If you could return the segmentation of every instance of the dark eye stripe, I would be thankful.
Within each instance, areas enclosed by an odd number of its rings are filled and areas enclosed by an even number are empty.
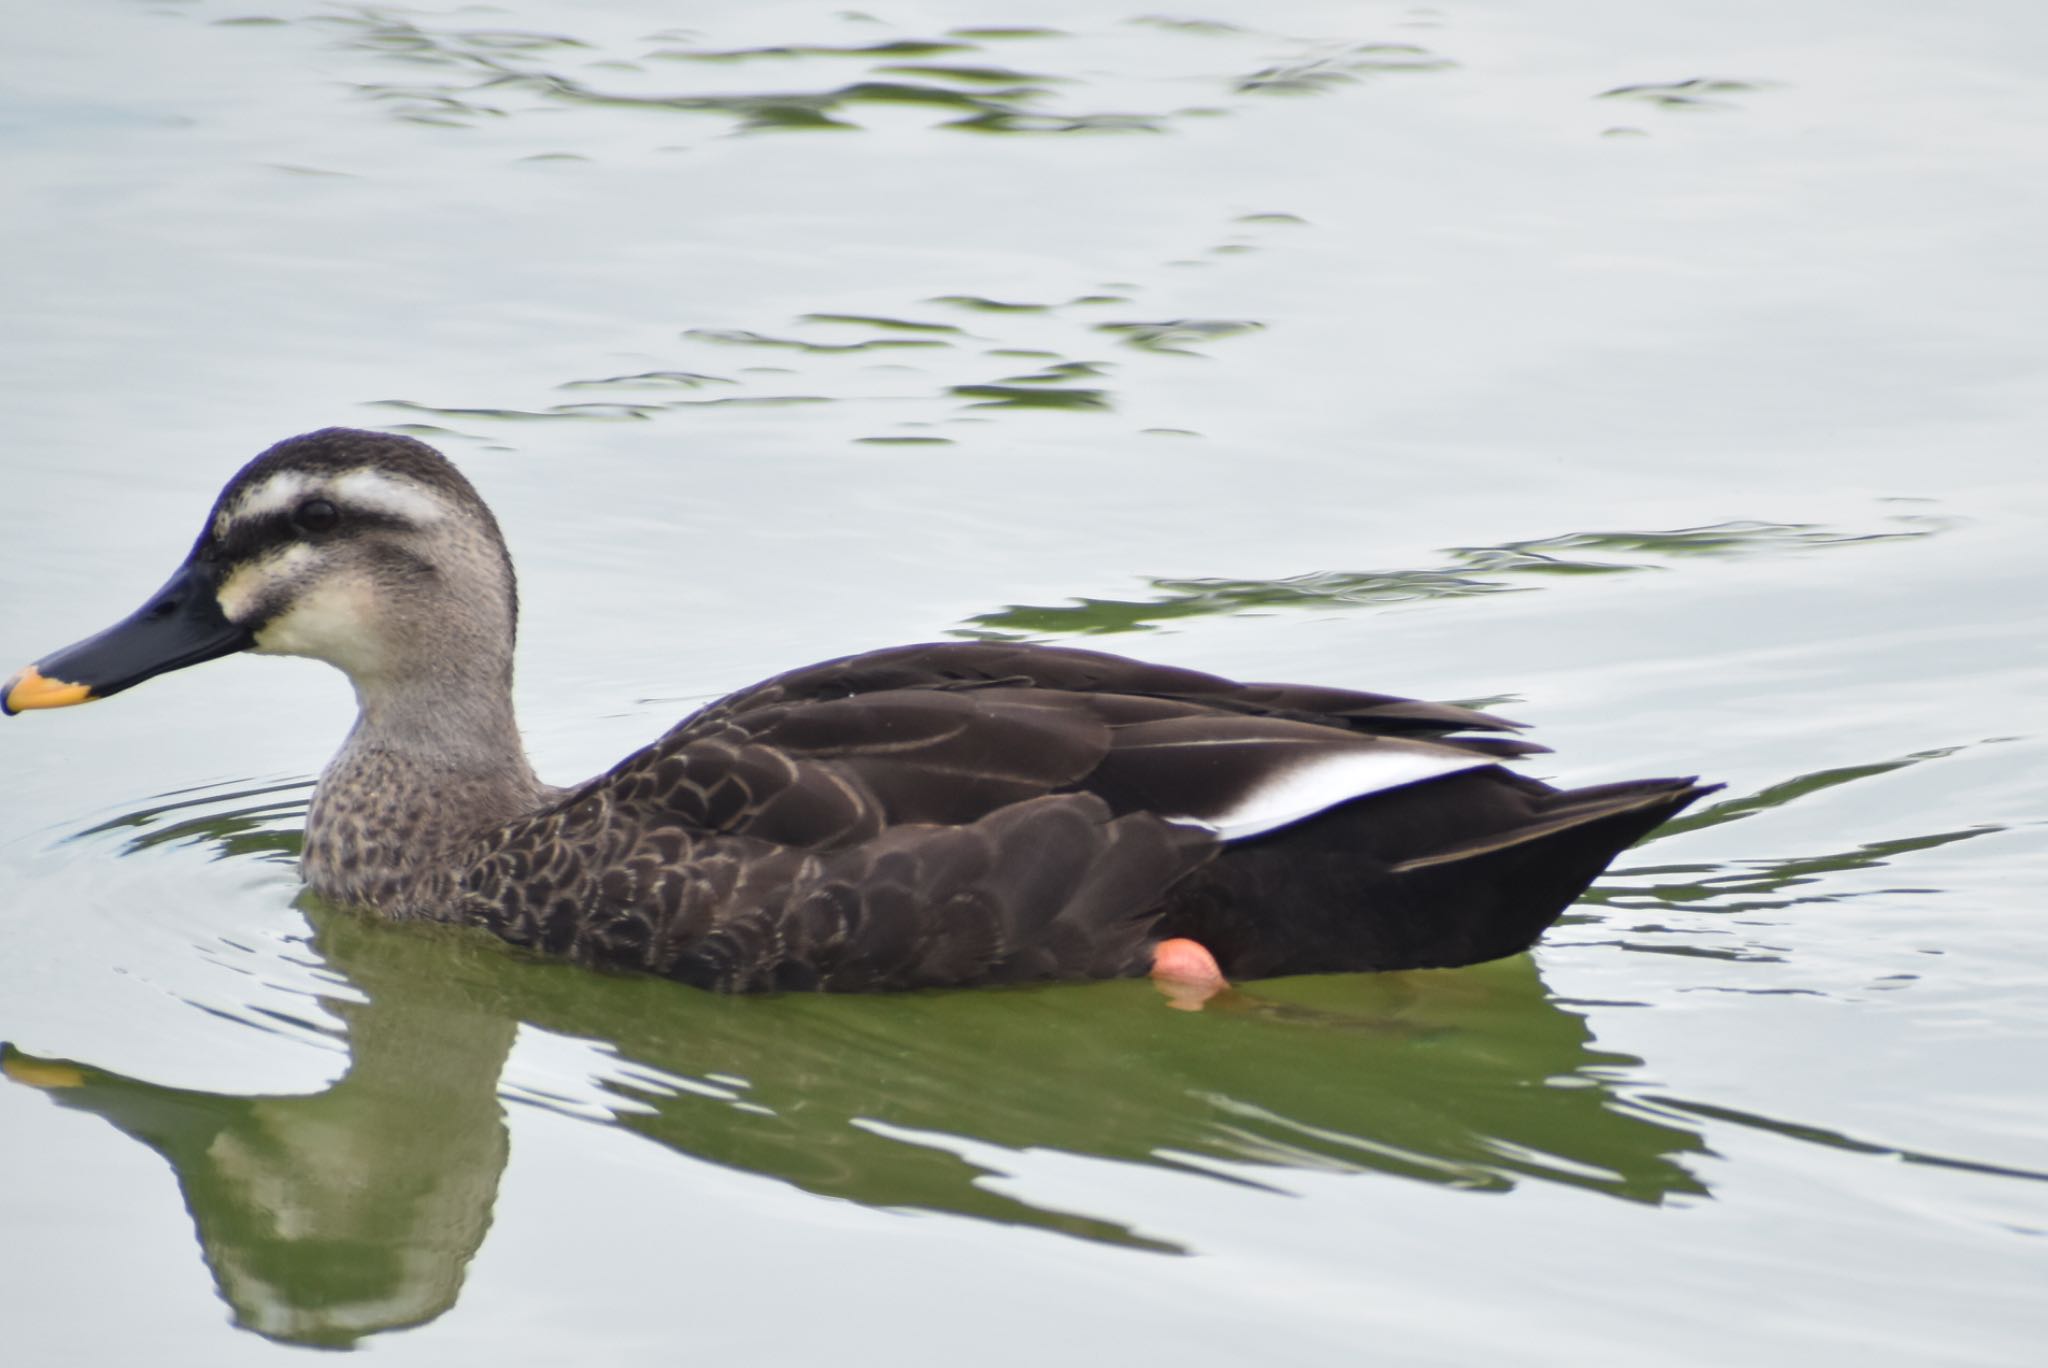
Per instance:
[[[293,510],[269,512],[253,518],[241,518],[230,522],[223,537],[208,535],[201,540],[200,553],[222,562],[234,564],[254,559],[275,548],[305,541],[308,535],[301,531],[293,519],[307,506],[303,503]],[[347,524],[345,535],[350,538],[376,530],[413,530],[414,523],[386,512],[350,507],[344,513],[337,504],[336,511]]]

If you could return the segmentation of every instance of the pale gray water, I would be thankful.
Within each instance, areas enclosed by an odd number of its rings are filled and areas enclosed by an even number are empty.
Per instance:
[[[283,1274],[292,1256],[228,1230],[231,1192],[286,1246],[325,1207],[293,1180],[445,1176],[438,1214],[382,1241],[413,1301],[339,1316],[393,1362],[979,1361],[1515,1362],[2033,1364],[2048,1326],[2048,789],[2047,480],[2048,19],[2026,4],[1216,4],[1155,23],[1076,3],[986,8],[540,3],[419,11],[29,1],[8,11],[0,112],[7,162],[0,674],[125,614],[177,563],[221,479],[276,437],[330,423],[427,427],[497,506],[523,573],[522,709],[542,772],[561,781],[602,768],[699,700],[800,661],[953,631],[1136,630],[1089,643],[1244,675],[1502,702],[1558,751],[1535,768],[1571,783],[1694,771],[1730,785],[1716,816],[1635,852],[1528,962],[1452,974],[1275,985],[1271,1018],[1182,1017],[1131,985],[891,1003],[710,1004],[662,986],[473,963],[432,939],[312,944],[288,864],[262,857],[348,721],[347,689],[307,663],[225,660],[90,708],[0,723],[0,1041],[55,1066],[0,1083],[0,1355],[10,1363],[229,1364],[282,1358]],[[325,1091],[351,1062],[337,1031],[348,1012],[356,1076],[388,1109],[222,1101]],[[446,1101],[445,1135],[408,1139],[403,1119]]]

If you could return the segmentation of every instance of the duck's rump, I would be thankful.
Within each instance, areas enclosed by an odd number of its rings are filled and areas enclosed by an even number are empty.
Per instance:
[[[1170,890],[1153,935],[1186,936],[1204,944],[1231,978],[1259,978],[1297,973],[1447,967],[1481,962],[1527,950],[1621,852],[1710,790],[1685,778],[1643,780],[1579,790],[1561,790],[1492,765],[1361,798],[1266,835],[1235,844]]]
[[[463,878],[460,916],[549,951],[731,990],[789,987],[860,990],[1145,973],[1157,940],[1186,935],[1204,943],[1230,977],[1471,963],[1524,949],[1625,846],[1705,791],[1681,779],[1563,792],[1503,769],[1497,761],[1542,748],[1504,734],[1516,724],[1457,707],[1334,689],[1254,684],[1062,648],[956,643],[877,652],[792,672],[713,705],[546,811],[511,827]]]

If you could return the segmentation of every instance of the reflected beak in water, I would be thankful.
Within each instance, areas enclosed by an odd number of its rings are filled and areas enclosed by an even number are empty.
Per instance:
[[[220,606],[210,571],[189,560],[140,610],[105,631],[38,660],[0,686],[0,713],[12,714],[31,709],[63,707],[104,698],[154,676],[248,648],[254,640],[250,630],[228,620]]]

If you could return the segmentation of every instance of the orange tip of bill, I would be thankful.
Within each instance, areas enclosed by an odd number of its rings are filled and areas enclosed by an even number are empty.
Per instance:
[[[11,714],[31,709],[64,707],[89,701],[93,696],[89,686],[49,678],[42,675],[33,665],[13,677],[0,692],[0,708]]]

